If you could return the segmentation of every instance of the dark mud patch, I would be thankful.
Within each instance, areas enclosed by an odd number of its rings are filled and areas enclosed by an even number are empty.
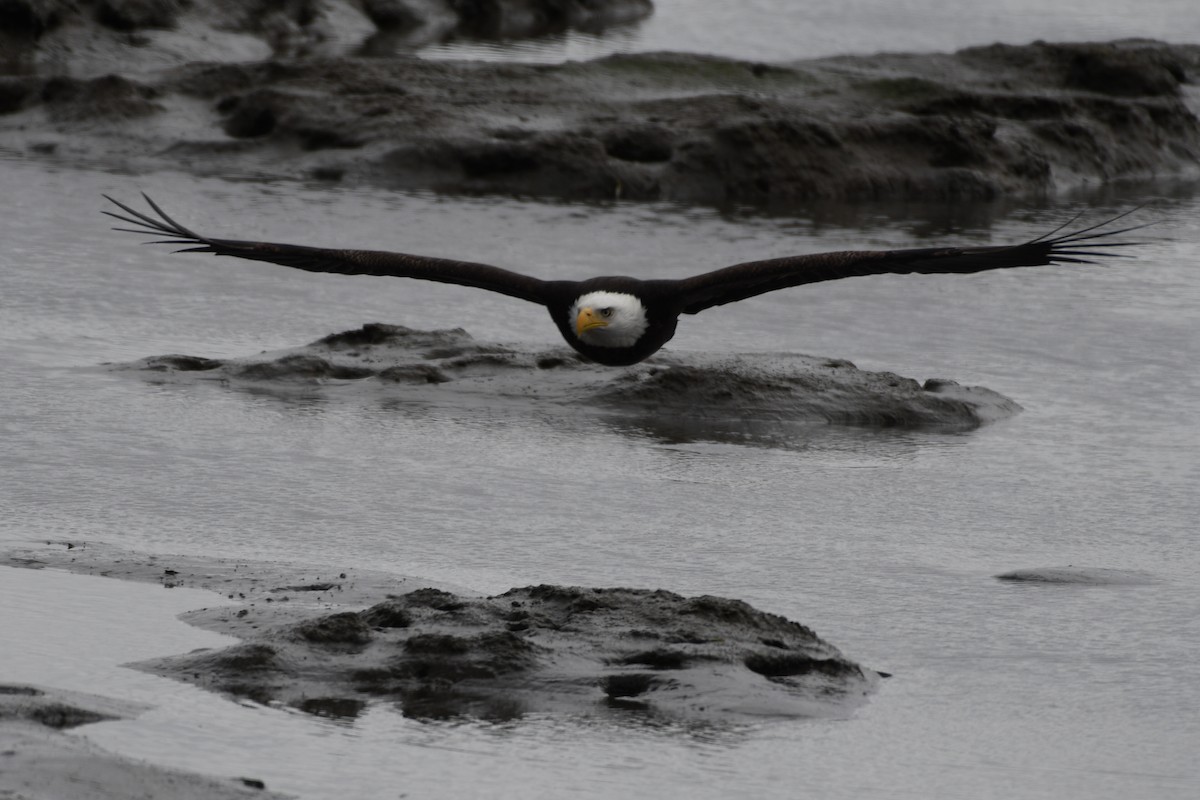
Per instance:
[[[482,403],[514,409],[557,409],[561,414],[582,410],[618,419],[675,421],[719,427],[723,422],[828,424],[882,428],[967,429],[1019,413],[1016,402],[982,387],[965,387],[944,378],[920,382],[890,373],[862,371],[848,361],[791,354],[750,354],[720,357],[662,353],[635,367],[616,369],[591,364],[565,348],[541,352],[476,341],[463,329],[424,331],[373,322],[359,329],[330,335],[303,347],[226,360],[177,355],[157,356],[108,368],[143,374],[151,381],[170,382],[216,380],[225,385],[257,391],[319,391],[351,397],[356,392],[429,404]]]
[[[214,589],[241,603],[187,612],[185,621],[242,639],[235,646],[146,661],[132,666],[241,699],[284,705],[331,718],[353,719],[371,703],[394,703],[404,714],[421,719],[456,717],[515,719],[529,713],[609,714],[616,710],[713,724],[765,716],[843,716],[862,703],[877,685],[879,673],[856,664],[806,626],[733,599],[708,596],[686,597],[664,590],[539,585],[513,589],[489,598],[393,576],[350,570],[339,572],[341,591],[282,599],[270,587],[311,583],[312,568],[177,556],[149,556],[91,544],[70,550],[54,545],[0,555],[0,564],[28,567],[44,566],[159,583],[167,564],[174,585]]]
[[[1156,577],[1143,571],[1114,568],[1062,566],[1058,567],[1027,568],[1010,571],[994,576],[999,580],[1018,583],[1039,584],[1101,586],[1150,585],[1156,582]]]
[[[44,689],[26,685],[0,685],[0,722],[6,721],[23,720],[56,730],[63,730],[97,722],[122,718],[143,708],[132,704],[122,704],[102,698]],[[16,642],[9,646],[18,646]]]

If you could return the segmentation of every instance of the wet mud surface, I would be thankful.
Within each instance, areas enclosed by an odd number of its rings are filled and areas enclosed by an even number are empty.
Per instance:
[[[147,710],[145,706],[121,700],[26,684],[0,684],[0,797],[22,800],[29,798],[54,798],[60,800],[117,800],[136,797],[170,798],[174,800],[229,800],[252,797],[267,800],[280,800],[286,796],[268,790],[262,781],[253,777],[221,779],[161,768],[109,753],[86,739],[67,735],[66,731],[92,723],[134,717]],[[11,641],[6,646],[20,646]]]
[[[61,690],[49,690],[27,685],[0,684],[0,721],[27,721],[56,730],[63,730],[97,722],[122,718],[143,710],[134,704],[96,697],[79,695]]]
[[[67,547],[59,543],[3,555],[0,564],[32,568],[55,567],[83,573],[216,590],[241,604],[199,609],[181,616],[193,625],[238,637],[243,643],[221,650],[204,650],[130,665],[234,697],[293,707],[314,714],[352,719],[373,702],[393,703],[406,715],[421,719],[460,717],[507,720],[532,712],[581,714],[642,713],[659,719],[719,723],[763,717],[841,716],[861,704],[879,683],[880,673],[854,663],[804,625],[730,599],[708,596],[686,598],[665,590],[539,586],[517,588],[493,597],[480,597],[385,574],[351,570],[317,575],[311,568],[180,556],[149,556],[92,544]]]
[[[494,193],[583,200],[634,199],[782,207],[811,200],[988,199],[1009,195],[1040,195],[1069,187],[1131,179],[1195,177],[1199,171],[1200,46],[1140,41],[976,47],[950,54],[849,56],[775,65],[677,53],[618,55],[582,63],[539,65],[425,61],[385,45],[399,28],[440,27],[437,3],[298,4],[231,9],[226,2],[61,4],[13,0],[20,13],[5,28],[7,63],[0,65],[0,148],[29,156],[129,170],[179,169],[198,174],[319,181],[457,193]],[[546,24],[585,25],[580,8],[620,23],[646,13],[645,3],[574,4],[556,17],[534,3],[511,3],[506,19],[535,35]]]
[[[950,380],[931,379],[922,383],[890,373],[862,371],[848,361],[791,354],[741,354],[726,356],[660,354],[635,367],[618,369],[591,364],[565,347],[539,352],[475,340],[463,329],[425,331],[374,322],[358,329],[330,335],[305,346],[232,359],[214,359],[190,355],[153,356],[127,363],[106,365],[106,369],[137,374],[148,380],[166,382],[214,381],[234,388],[285,393],[320,388],[331,393],[369,392],[392,399],[441,404],[485,404],[489,407],[578,409],[635,422],[653,416],[665,420],[711,422],[715,434],[723,422],[746,423],[766,421],[882,427],[967,429],[1019,413],[1019,404],[984,387],[964,387]]]

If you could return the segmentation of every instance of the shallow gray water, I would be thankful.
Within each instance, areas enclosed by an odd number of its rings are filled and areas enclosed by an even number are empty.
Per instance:
[[[997,42],[1023,44],[1035,41],[1101,41],[1139,37],[1178,43],[1200,42],[1200,16],[1193,0],[1145,0],[1136,4],[1121,0],[1097,0],[1051,3],[1040,0],[967,0],[951,4],[940,0],[771,0],[655,0],[656,14],[640,23],[609,30],[602,35],[576,33],[539,40],[494,44],[465,41],[451,43],[424,51],[428,57],[548,61],[581,60],[617,52],[648,52],[668,50],[705,53],[759,61],[788,61],[854,53],[897,52],[942,52]]]
[[[411,796],[569,797],[890,796],[1104,798],[1197,796],[1200,731],[1200,556],[1194,543],[1200,475],[1200,272],[1200,201],[1183,191],[1140,216],[1163,219],[1135,260],[1104,268],[1061,268],[967,277],[880,277],[811,286],[724,307],[684,321],[673,350],[810,352],[918,378],[946,377],[1003,391],[1027,408],[1015,419],[965,434],[814,428],[774,434],[757,426],[721,431],[604,423],[578,410],[406,403],[402,388],[369,394],[338,383],[296,392],[253,393],[212,386],[161,385],[96,365],[173,352],[225,357],[299,344],[373,320],[426,328],[464,326],[479,338],[542,348],[558,342],[544,311],[499,296],[429,283],[305,274],[266,264],[168,254],[106,229],[98,195],[149,192],[188,225],[223,236],[400,249],[491,261],[549,277],[614,272],[678,276],[754,257],[851,247],[1019,240],[1045,232],[1081,209],[1069,201],[1050,208],[867,209],[841,215],[770,217],[671,207],[555,204],[224,182],[170,174],[132,177],[0,159],[0,409],[0,542],[102,540],[133,549],[367,566],[493,591],[534,582],[650,587],[733,596],[806,623],[860,662],[895,674],[864,707],[843,720],[777,721],[719,731],[535,717],[509,725],[415,723],[382,706],[350,725],[200,698],[192,689],[137,688],[157,709],[139,720],[90,726],[86,735],[121,753],[219,774],[251,774],[306,798]],[[23,614],[60,681],[76,673],[92,692],[133,693],[126,671],[98,670],[86,636],[96,620],[138,610],[162,589],[89,585],[82,607],[61,576],[1,571],[0,596],[38,598]],[[990,577],[1010,569],[1067,564],[1146,571],[1151,585],[1081,586],[1004,584]],[[1095,219],[1148,199],[1137,191],[1096,202]],[[8,646],[0,650],[0,681],[19,670]]]

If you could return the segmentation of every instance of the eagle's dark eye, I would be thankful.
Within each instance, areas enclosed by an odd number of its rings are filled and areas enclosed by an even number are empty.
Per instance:
[[[614,309],[610,307],[606,307],[599,310],[600,315],[605,318],[610,318],[613,314]]]

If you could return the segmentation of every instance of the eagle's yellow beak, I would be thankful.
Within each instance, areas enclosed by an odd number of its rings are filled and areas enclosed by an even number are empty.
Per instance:
[[[576,329],[577,335],[581,335],[586,331],[596,328],[608,326],[608,321],[599,316],[592,307],[583,307],[579,312],[576,321]]]

